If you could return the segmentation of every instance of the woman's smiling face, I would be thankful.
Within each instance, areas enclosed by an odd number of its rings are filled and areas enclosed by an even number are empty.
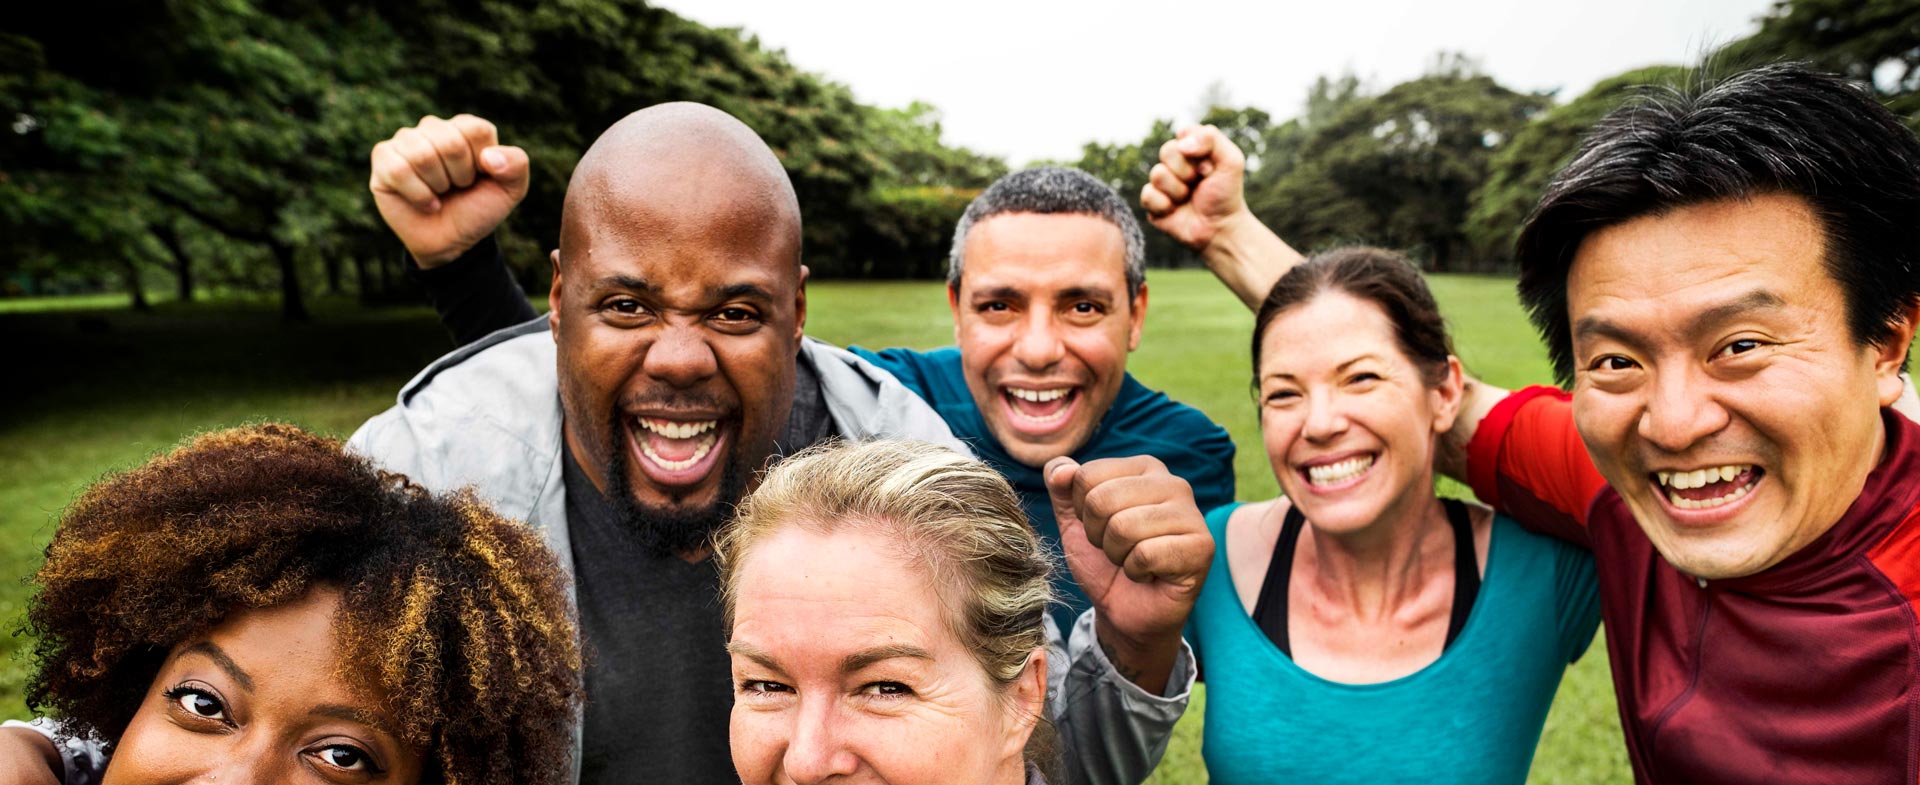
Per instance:
[[[1377,304],[1331,288],[1277,315],[1263,333],[1258,371],[1262,433],[1275,474],[1285,492],[1316,527],[1335,532],[1357,531],[1404,507],[1432,498],[1432,461],[1437,435],[1451,428],[1460,398],[1460,378],[1457,363],[1450,362],[1446,378],[1438,386],[1403,352],[1392,321]]]
[[[743,781],[751,785],[823,782],[980,785],[1024,781],[1023,748],[1037,718],[1045,688],[1045,652],[1037,652],[1013,685],[999,686],[954,631],[951,606],[935,590],[929,571],[908,560],[901,545],[880,526],[860,526],[822,534],[791,524],[754,545],[739,567],[735,620],[729,647],[735,691],[731,725],[732,758]]]
[[[170,652],[114,751],[102,785],[184,785],[191,782],[216,782],[222,785],[355,785],[376,783],[410,785],[421,780],[422,752],[395,735],[377,697],[343,680],[334,623],[341,593],[323,586],[295,601],[264,609],[238,611],[204,635],[183,642]]]

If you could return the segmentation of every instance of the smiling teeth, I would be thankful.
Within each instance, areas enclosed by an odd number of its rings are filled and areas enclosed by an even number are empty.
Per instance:
[[[1011,387],[1006,387],[1008,393],[1014,397],[1033,402],[1048,402],[1064,397],[1070,392],[1072,388],[1059,388],[1044,390],[1034,390]]]
[[[1714,483],[1732,480],[1753,469],[1753,465],[1729,465],[1685,472],[1656,472],[1657,478],[1662,486],[1678,490],[1698,488]]]
[[[671,439],[685,439],[692,438],[711,430],[716,427],[718,421],[688,422],[678,422],[645,418],[638,418],[638,423],[643,429]]]
[[[675,461],[665,459],[656,453],[649,444],[643,441],[639,444],[643,453],[651,462],[668,471],[680,471],[690,468],[707,456],[717,441],[717,435],[709,434],[700,439],[695,448],[693,455],[685,460]]]
[[[1675,491],[1701,488],[1714,484],[1731,481],[1755,469],[1754,465],[1728,465],[1684,472],[1655,472],[1658,482],[1667,490],[1666,495],[1669,503],[1677,509],[1692,510],[1712,509],[1731,503],[1747,495],[1758,481],[1757,477],[1718,496],[1707,499],[1690,499],[1682,496]]]
[[[1307,472],[1310,483],[1317,485],[1328,485],[1349,479],[1362,473],[1371,467],[1375,459],[1371,456],[1359,456],[1334,463],[1308,467]]]

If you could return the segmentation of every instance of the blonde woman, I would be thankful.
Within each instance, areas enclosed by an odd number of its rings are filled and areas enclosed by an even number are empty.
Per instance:
[[[717,543],[736,699],[730,722],[734,765],[747,785],[872,779],[902,785],[921,783],[1000,785],[1041,782],[1050,758],[1041,723],[1049,696],[1064,681],[1065,647],[1050,645],[1046,624],[1052,566],[1005,479],[985,464],[930,444],[875,442],[810,450],[780,463],[745,502]],[[1076,534],[1083,509],[1101,539],[1121,553],[1111,560],[1080,534],[1081,548],[1068,550],[1077,577],[1113,580],[1129,555],[1190,546],[1189,534],[1205,538],[1190,489],[1155,463],[1129,460],[1076,467],[1081,479],[1064,497]],[[1176,524],[1123,549],[1135,524],[1101,519],[1096,488],[1120,491],[1134,500],[1159,497],[1173,513],[1155,519]],[[1059,728],[1084,750],[1097,727]]]

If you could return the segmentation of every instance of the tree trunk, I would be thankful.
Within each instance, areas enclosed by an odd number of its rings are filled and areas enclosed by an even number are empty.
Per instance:
[[[393,264],[389,261],[383,261],[375,264],[375,268],[378,272],[378,276],[380,293],[383,298],[391,295],[393,291],[392,272]]]
[[[133,310],[141,312],[148,312],[152,310],[151,306],[144,293],[137,264],[130,258],[125,258],[124,263],[125,280],[131,299],[131,306]]]
[[[373,302],[373,293],[366,257],[357,254],[354,260],[355,277],[359,300],[363,305]]]
[[[153,233],[172,257],[177,281],[177,300],[185,304],[193,300],[193,275],[190,258],[186,253],[175,226],[171,221],[164,221],[154,226]]]
[[[327,293],[336,296],[342,293],[343,264],[339,254],[329,252],[323,262],[327,285]]]
[[[291,246],[278,242],[271,242],[269,246],[279,265],[281,284],[283,322],[306,322],[312,320],[304,303],[301,284],[299,279],[294,250]]]

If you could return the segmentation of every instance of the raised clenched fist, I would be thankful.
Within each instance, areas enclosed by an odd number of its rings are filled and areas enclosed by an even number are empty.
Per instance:
[[[1151,170],[1148,183],[1142,189],[1141,202],[1154,226],[1196,251],[1204,251],[1228,221],[1237,219],[1246,209],[1243,194],[1243,181],[1246,162],[1244,155],[1221,131],[1211,125],[1187,127],[1161,146],[1159,162]]]
[[[426,116],[415,126],[401,129],[391,138],[379,143],[372,149],[369,188],[383,219],[422,268],[432,268],[452,261],[494,232],[527,193],[530,164],[527,154],[519,147],[500,145],[495,125],[478,117],[462,114],[449,119]]]

